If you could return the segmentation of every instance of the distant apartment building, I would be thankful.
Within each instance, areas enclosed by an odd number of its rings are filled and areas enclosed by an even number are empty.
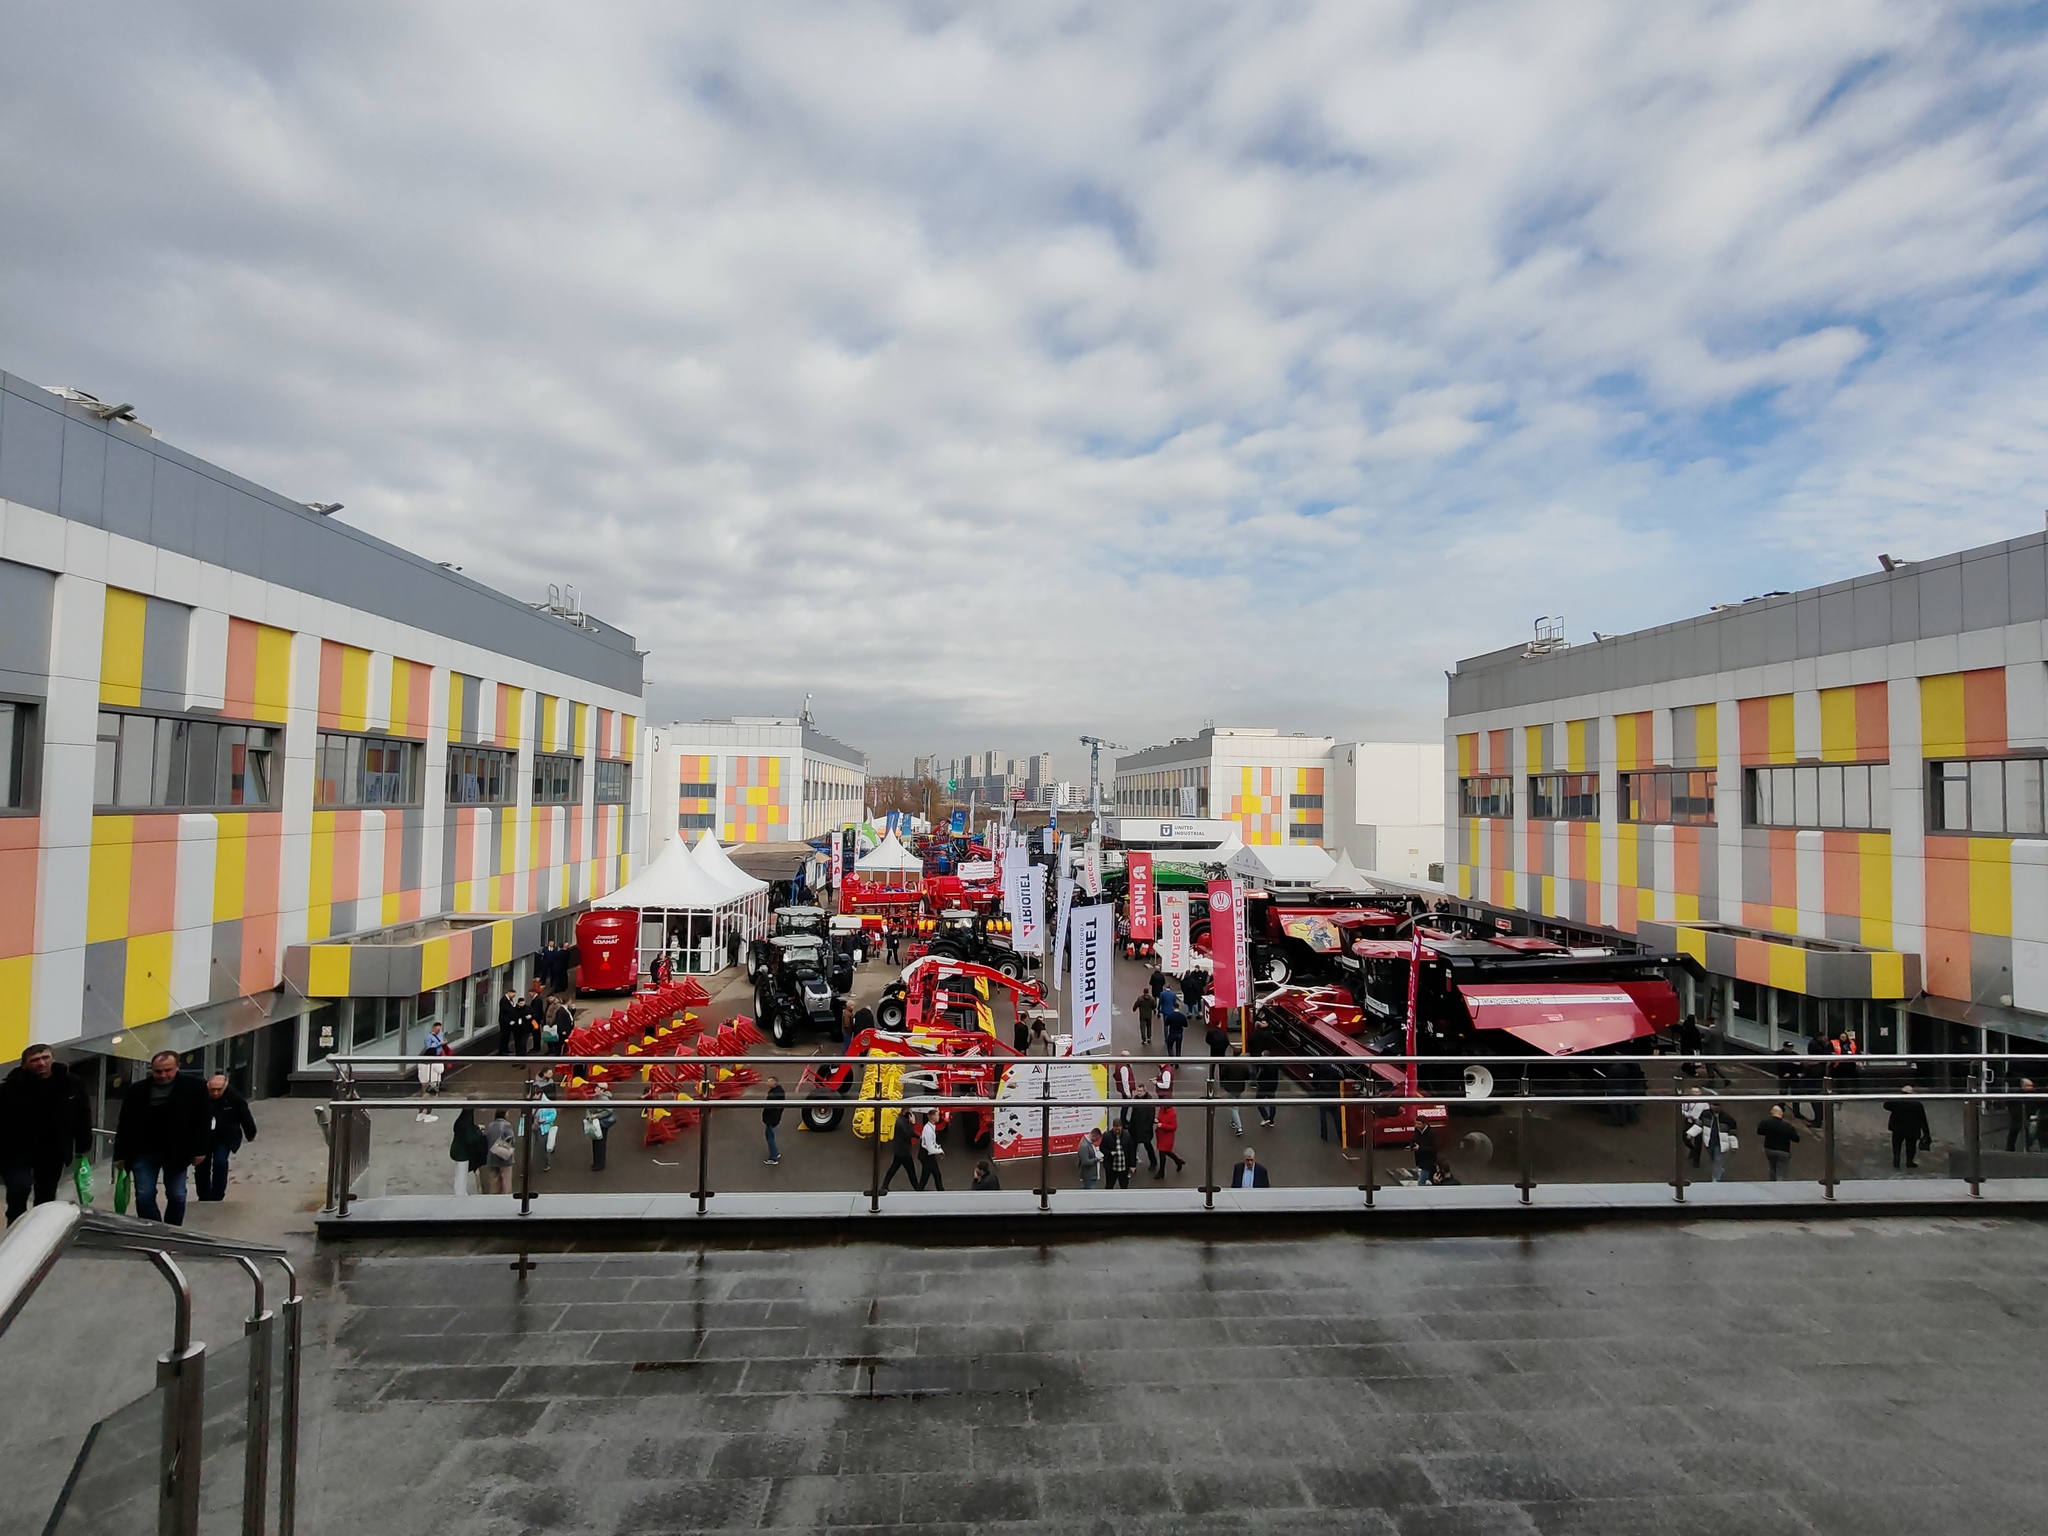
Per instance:
[[[712,830],[722,843],[805,841],[862,820],[868,775],[866,755],[795,716],[760,716],[677,723],[653,731],[649,770],[659,788],[649,840],[650,857],[658,854],[672,836]],[[661,801],[673,803],[674,821],[669,823]]]
[[[937,777],[938,761],[935,756],[924,755],[914,758],[913,778],[920,781],[932,780]]]
[[[1461,662],[1450,682],[1443,800],[1453,839],[1451,886],[1461,894],[1554,927],[1609,932],[1695,957],[1710,978],[1693,1003],[1711,1021],[1758,1047],[1855,1031],[1867,1050],[2002,1049],[2010,1040],[2048,1041],[2048,539],[2038,534],[1790,594],[1773,594],[1651,630],[1569,647],[1516,646]]]

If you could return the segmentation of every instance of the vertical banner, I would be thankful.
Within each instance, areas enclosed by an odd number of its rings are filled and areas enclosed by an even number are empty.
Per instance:
[[[1246,1007],[1251,1002],[1247,955],[1248,948],[1242,913],[1242,883],[1233,879],[1211,879],[1207,884],[1210,922],[1210,951],[1214,977],[1214,1001],[1228,1007]]]
[[[1021,850],[1014,850],[1010,866],[1011,887],[1005,897],[1012,920],[1011,948],[1020,955],[1037,955],[1041,953],[1043,938],[1043,882],[1038,869],[1024,860]]]
[[[843,876],[843,846],[841,840],[834,836],[831,843],[828,877],[828,887],[835,890],[841,887]]]
[[[1184,819],[1195,819],[1197,815],[1197,787],[1183,784],[1179,790],[1180,816]]]
[[[1162,922],[1161,942],[1159,951],[1161,968],[1171,975],[1182,975],[1190,969],[1190,896],[1185,890],[1171,890],[1160,894],[1159,903]]]
[[[1148,852],[1133,852],[1126,855],[1127,883],[1127,906],[1130,937],[1135,940],[1154,940],[1158,934],[1154,881],[1153,855]]]
[[[949,835],[956,837],[964,835],[967,829],[967,811],[963,809],[956,809],[952,811],[949,823]]]
[[[1099,837],[1091,835],[1086,843],[1082,862],[1083,876],[1083,888],[1090,897],[1099,897],[1103,892],[1102,871],[1102,851]]]
[[[858,858],[858,835],[855,828],[850,826],[844,829],[839,839],[841,849],[840,860],[840,871],[842,876],[852,873]]]
[[[1056,991],[1062,986],[1069,939],[1069,921],[1076,882],[1070,874],[1064,874],[1059,878],[1057,914],[1052,939],[1052,967],[1048,984]]]
[[[1073,914],[1073,968],[1072,1047],[1075,1056],[1108,1049],[1111,1039],[1112,1001],[1112,972],[1114,949],[1114,909],[1106,903],[1077,908]]]

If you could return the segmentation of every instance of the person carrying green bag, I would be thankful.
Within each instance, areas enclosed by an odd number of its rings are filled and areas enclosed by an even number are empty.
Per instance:
[[[93,1119],[90,1100],[83,1083],[43,1044],[29,1044],[19,1062],[0,1083],[0,1176],[5,1178],[7,1220],[10,1225],[31,1205],[54,1201],[64,1172],[87,1159],[80,1189],[82,1203],[89,1201]]]

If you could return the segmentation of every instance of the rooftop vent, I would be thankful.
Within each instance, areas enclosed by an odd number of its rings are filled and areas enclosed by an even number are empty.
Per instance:
[[[1525,657],[1541,655],[1568,649],[1570,643],[1566,637],[1564,620],[1562,616],[1546,616],[1537,618],[1534,622],[1534,637],[1523,653]]]
[[[109,405],[90,393],[68,386],[44,386],[46,390],[66,400],[83,406],[103,421],[123,421],[149,435],[154,435],[152,429],[135,418],[133,406],[126,403]]]

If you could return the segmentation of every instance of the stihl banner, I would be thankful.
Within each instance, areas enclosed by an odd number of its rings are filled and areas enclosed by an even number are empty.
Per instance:
[[[1127,857],[1128,889],[1127,897],[1130,936],[1136,940],[1154,940],[1157,936],[1157,913],[1155,901],[1153,855],[1147,852],[1132,852]]]
[[[1210,923],[1210,952],[1214,977],[1214,1002],[1227,1007],[1246,1007],[1251,1002],[1247,936],[1244,929],[1242,909],[1242,883],[1234,879],[1216,879],[1208,882],[1208,899]]]

